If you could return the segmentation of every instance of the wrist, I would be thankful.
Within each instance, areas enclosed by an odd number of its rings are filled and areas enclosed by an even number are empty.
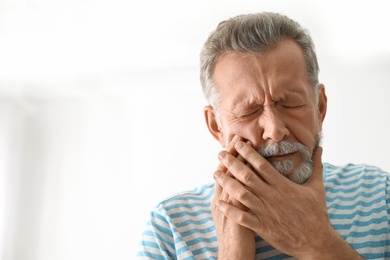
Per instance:
[[[342,237],[333,230],[330,235],[326,235],[324,240],[322,240],[320,244],[319,242],[319,246],[312,250],[311,255],[310,253],[304,256],[297,258],[303,260],[326,260],[330,259],[335,260],[358,260],[363,259]]]
[[[226,232],[221,236],[218,237],[218,259],[228,260],[247,259],[254,259],[256,249],[254,233],[253,231],[241,226],[233,223],[230,227],[230,232]]]

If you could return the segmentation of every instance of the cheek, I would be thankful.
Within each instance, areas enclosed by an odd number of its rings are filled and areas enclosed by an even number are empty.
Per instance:
[[[288,126],[290,133],[293,137],[297,141],[303,144],[304,145],[311,151],[313,150],[315,145],[317,136],[321,130],[321,121],[318,120],[318,118],[312,115],[306,115],[304,118],[300,119],[291,120]]]
[[[261,137],[261,132],[257,121],[255,119],[254,121],[244,122],[229,122],[223,126],[226,126],[223,128],[224,134],[225,145],[229,143],[235,135],[237,135],[241,137],[245,140],[249,140],[253,143],[251,144],[256,144],[260,141]]]
[[[222,122],[220,131],[224,134],[223,135],[225,146],[229,143],[235,135],[237,135],[245,139],[246,140],[251,140],[251,142],[255,132],[255,124],[253,123],[247,122],[243,122],[225,121],[227,122]]]

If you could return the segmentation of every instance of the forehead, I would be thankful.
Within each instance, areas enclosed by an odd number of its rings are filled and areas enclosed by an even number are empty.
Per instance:
[[[249,95],[253,98],[264,98],[268,97],[272,98],[279,95],[290,92],[297,93],[304,93],[311,89],[308,79],[303,53],[299,46],[294,42],[290,40],[285,40],[274,47],[270,48],[263,53],[254,54],[234,53],[228,53],[222,56],[218,61],[215,67],[214,76],[215,83],[222,98],[222,102],[225,100],[239,100],[244,97]]]

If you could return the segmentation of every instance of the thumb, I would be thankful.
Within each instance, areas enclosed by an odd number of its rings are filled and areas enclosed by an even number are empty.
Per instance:
[[[313,164],[312,173],[308,180],[307,179],[306,185],[312,185],[316,183],[321,183],[319,184],[323,185],[323,171],[322,156],[322,152],[323,150],[321,146],[318,146],[315,150],[313,156]]]

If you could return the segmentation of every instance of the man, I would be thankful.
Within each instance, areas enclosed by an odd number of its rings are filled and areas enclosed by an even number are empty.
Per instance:
[[[214,174],[215,184],[206,185],[189,192],[176,195],[160,203],[152,213],[137,257],[147,259],[283,259],[287,258],[306,259],[383,259],[390,256],[390,233],[389,229],[390,175],[373,166],[348,164],[340,168],[321,161],[321,130],[327,107],[327,99],[324,85],[318,82],[319,69],[313,43],[307,31],[294,21],[282,15],[273,12],[237,16],[219,24],[217,28],[208,38],[201,53],[201,81],[204,94],[210,104],[203,109],[209,131],[224,149],[219,154],[220,165]]]

